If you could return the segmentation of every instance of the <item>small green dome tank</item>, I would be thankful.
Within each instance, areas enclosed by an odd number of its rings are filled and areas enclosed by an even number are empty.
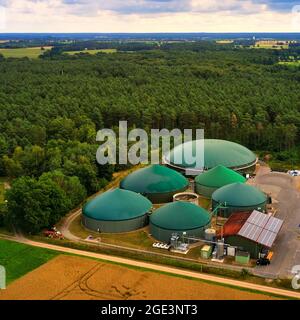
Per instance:
[[[240,211],[248,211],[257,210],[261,211],[265,210],[266,205],[267,201],[267,196],[261,191],[255,187],[248,185],[244,183],[233,183],[216,190],[212,195],[212,201],[213,209],[219,205],[221,205],[227,208],[223,210],[224,216],[228,217],[232,213]]]
[[[203,173],[202,173],[195,178],[195,184],[196,192],[206,197],[210,198],[213,192],[222,187],[226,185],[238,182],[245,183],[247,179],[240,174],[233,170],[225,167],[219,164],[218,166]]]

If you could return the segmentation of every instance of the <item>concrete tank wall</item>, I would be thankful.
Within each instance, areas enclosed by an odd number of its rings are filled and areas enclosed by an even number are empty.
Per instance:
[[[141,194],[144,196],[149,199],[152,203],[157,204],[164,203],[168,203],[173,201],[173,198],[174,194],[179,193],[185,191],[188,187],[188,186],[182,189],[170,192],[164,193],[147,193]]]
[[[168,243],[170,242],[170,239],[173,233],[176,233],[180,235],[178,236],[182,236],[184,231],[185,233],[186,231],[186,236],[194,236],[198,238],[205,238],[205,229],[206,229],[210,227],[210,223],[206,226],[195,229],[189,230],[170,230],[161,228],[151,223],[150,224],[150,232],[154,238],[160,241]]]
[[[103,221],[90,218],[84,215],[82,215],[82,224],[88,229],[98,232],[98,228],[100,233],[117,233],[133,231],[144,227],[149,223],[149,219],[148,214],[145,214],[145,215],[138,217],[134,219],[117,221]]]
[[[241,207],[230,206],[228,205],[225,209],[221,208],[218,211],[218,216],[224,217],[227,218],[232,214],[236,212],[252,211],[255,210],[262,211],[266,210],[266,202],[263,202],[263,203],[251,206],[239,206]],[[219,204],[219,203],[213,200],[212,201],[212,209],[214,210]]]

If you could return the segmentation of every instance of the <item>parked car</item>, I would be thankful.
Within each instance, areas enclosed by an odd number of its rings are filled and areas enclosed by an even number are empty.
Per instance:
[[[292,170],[288,171],[288,174],[295,177],[296,176],[300,176],[300,171],[298,170]]]
[[[270,264],[270,260],[267,258],[259,258],[258,260],[257,258],[256,264],[261,266],[265,266]]]

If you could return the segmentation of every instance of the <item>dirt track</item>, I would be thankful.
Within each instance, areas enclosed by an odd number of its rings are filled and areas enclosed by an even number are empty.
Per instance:
[[[6,239],[24,243],[30,245],[49,249],[81,256],[99,259],[106,261],[113,262],[136,267],[140,267],[161,272],[165,272],[176,275],[185,276],[197,279],[205,280],[217,283],[248,289],[289,297],[300,299],[300,292],[286,290],[260,285],[250,283],[216,276],[192,271],[186,270],[150,263],[149,263],[123,258],[96,253],[80,250],[74,249],[38,242],[23,238],[8,237],[7,235]]]
[[[61,255],[23,277],[13,283],[4,291],[0,293],[0,299],[20,299],[24,300],[33,299],[70,300],[68,299],[93,300],[100,300],[109,299],[113,300],[142,299],[232,299],[236,300],[241,299],[272,299],[271,297],[261,294],[252,293],[208,283],[160,274],[149,271],[140,271],[89,259],[71,256]]]

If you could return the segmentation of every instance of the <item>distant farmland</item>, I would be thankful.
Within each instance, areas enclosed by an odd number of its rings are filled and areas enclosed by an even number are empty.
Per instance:
[[[269,44],[271,45],[265,44],[260,44],[258,45],[253,46],[250,48],[262,49],[266,49],[281,50],[285,50],[289,49],[289,45],[288,44],[286,45],[273,45]]]
[[[284,65],[286,65],[296,67],[300,67],[300,60],[298,61],[285,61],[279,62],[279,64]]]
[[[91,50],[74,51],[67,51],[64,53],[71,55],[73,55],[83,53],[93,54],[102,53],[107,53],[107,54],[111,53],[115,53],[118,51],[115,49],[93,49]]]
[[[41,49],[41,47],[32,47],[30,48],[22,48],[4,49],[0,49],[0,54],[1,54],[6,58],[22,58],[26,57],[31,59],[35,59],[39,57],[44,51],[52,48],[50,47],[44,47],[44,50]]]

